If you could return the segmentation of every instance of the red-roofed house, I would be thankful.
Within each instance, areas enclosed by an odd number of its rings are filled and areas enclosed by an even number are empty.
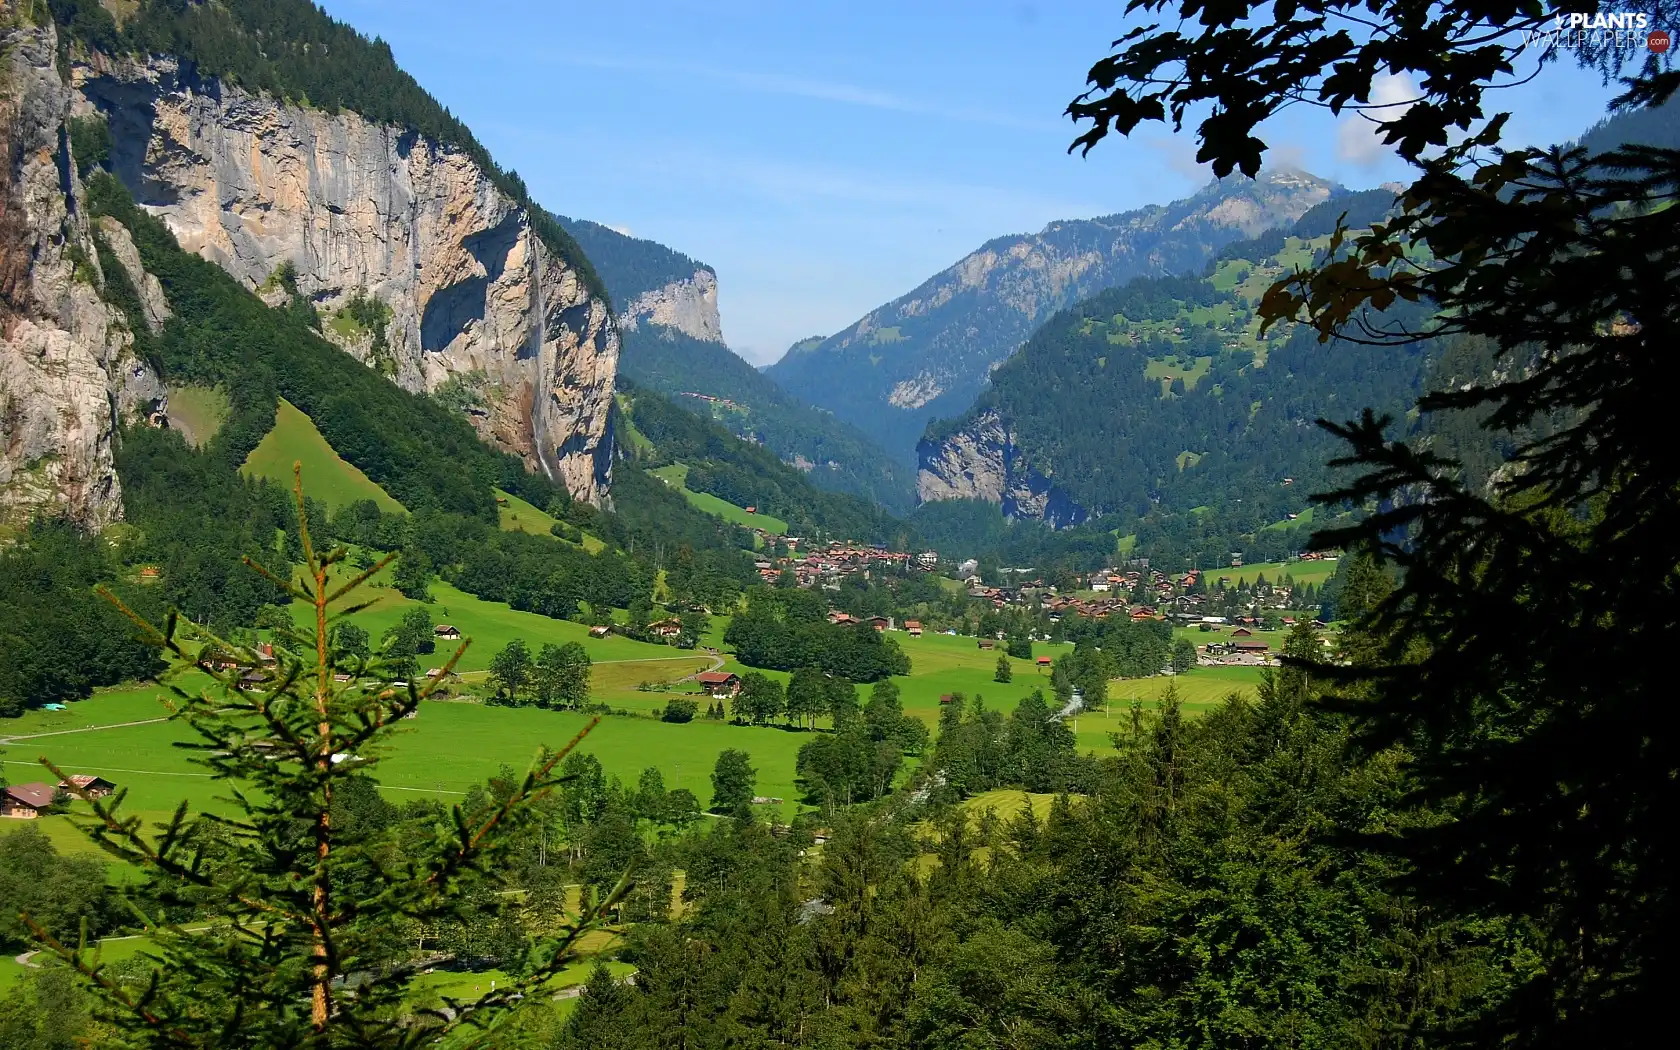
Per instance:
[[[741,683],[739,677],[732,673],[720,671],[708,671],[695,676],[696,682],[714,698],[733,698],[739,692]]]
[[[99,776],[87,774],[71,774],[66,781],[61,781],[59,785],[61,789],[75,788],[90,798],[100,798],[111,794],[116,788],[115,784]]]

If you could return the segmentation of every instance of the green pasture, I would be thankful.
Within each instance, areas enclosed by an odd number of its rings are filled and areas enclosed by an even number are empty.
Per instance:
[[[1001,820],[1007,821],[1015,817],[1025,808],[1030,808],[1036,819],[1042,822],[1047,818],[1056,795],[1046,793],[1035,793],[1006,788],[989,791],[972,796],[961,803],[961,809],[975,816],[990,810]]]
[[[522,638],[534,653],[545,643],[562,644],[575,641],[583,645],[593,661],[620,660],[655,660],[692,655],[669,646],[635,641],[616,634],[599,639],[589,637],[587,625],[516,610],[502,603],[487,602],[434,578],[429,588],[433,601],[425,606],[435,624],[453,624],[471,644],[456,669],[463,671],[487,670],[494,655],[515,638]],[[423,604],[406,598],[385,582],[389,567],[373,579],[362,600],[373,599],[373,606],[352,616],[351,621],[364,628],[375,642],[411,608]],[[436,652],[419,657],[423,668],[440,667],[460,643],[438,639]],[[308,625],[313,615],[310,607],[295,601],[289,608],[297,624]]]
[[[1338,562],[1333,560],[1276,562],[1248,564],[1238,568],[1226,567],[1212,567],[1199,570],[1210,588],[1222,578],[1226,579],[1231,587],[1253,582],[1259,575],[1264,574],[1268,583],[1277,584],[1286,573],[1298,584],[1312,583],[1320,586],[1333,575]],[[1292,527],[1299,522],[1288,522]]]
[[[357,468],[340,458],[306,414],[282,398],[278,407],[275,425],[250,454],[241,470],[246,474],[269,479],[289,488],[292,483],[294,462],[301,462],[306,492],[334,511],[358,500],[371,499],[385,512],[402,512],[403,506]]]
[[[685,485],[688,468],[682,464],[673,464],[650,472],[681,492],[692,505],[704,512],[745,527],[760,529],[773,534],[781,535],[787,533],[787,525],[785,521],[766,514],[750,513],[743,508],[710,494],[689,490]]]
[[[495,492],[498,502],[498,524],[501,531],[520,531],[532,535],[553,536],[552,530],[559,520],[543,510],[515,495],[496,488]],[[606,546],[603,542],[591,534],[583,533],[581,545],[589,554],[597,553]]]
[[[893,680],[899,687],[906,713],[922,718],[931,726],[937,725],[940,695],[962,692],[972,703],[975,696],[983,696],[988,708],[1012,711],[1018,702],[1037,688],[1049,691],[1049,669],[1038,670],[1035,658],[1040,655],[1055,657],[1073,648],[1068,644],[1034,643],[1034,660],[1011,659],[1012,682],[1005,684],[992,681],[1001,649],[979,650],[976,638],[929,633],[914,639],[904,632],[892,632],[891,636],[911,659],[911,675]]]

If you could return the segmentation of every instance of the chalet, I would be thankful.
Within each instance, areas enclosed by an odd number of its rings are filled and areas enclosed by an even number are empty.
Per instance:
[[[905,630],[913,637],[921,637],[923,630],[921,623],[915,620],[907,620],[904,624]]]
[[[952,694],[942,694],[939,698],[938,702],[942,705],[946,705],[953,702],[953,698]]]
[[[977,648],[981,650],[993,650],[996,646],[996,641],[989,639],[980,639],[977,643]]]
[[[936,567],[939,561],[938,551],[928,550],[920,553],[917,558],[917,564],[925,568],[931,568]]]
[[[99,776],[87,774],[73,774],[59,784],[59,789],[66,790],[73,788],[89,798],[100,798],[112,794],[116,788],[115,784]]]
[[[138,574],[139,578],[142,582],[156,582],[160,577],[160,570],[158,566],[151,565],[141,567]]]
[[[1041,668],[1050,667],[1052,664],[1052,657],[1040,655],[1036,659],[1036,665]]]
[[[1235,652],[1242,653],[1264,653],[1269,651],[1269,644],[1264,640],[1250,637],[1235,639],[1230,643]]]
[[[874,616],[862,621],[866,623],[877,631],[884,631],[892,626],[892,622],[891,618],[884,616]]]
[[[57,791],[46,783],[33,782],[6,786],[0,794],[0,817],[16,819],[36,819],[47,812],[57,797]]]
[[[1238,627],[1232,632],[1231,637],[1236,638],[1249,637],[1254,633],[1246,627]]]
[[[441,639],[455,640],[461,638],[461,632],[457,627],[447,624],[439,624],[434,627],[434,636]]]
[[[681,622],[673,617],[648,624],[648,631],[656,637],[665,638],[673,638],[681,633]]]
[[[1090,589],[1094,592],[1108,592],[1111,586],[1105,577],[1093,577],[1090,581]]]
[[[450,672],[446,675],[443,668],[433,668],[425,671],[425,676],[428,681],[458,680],[459,676],[453,672]]]
[[[589,628],[589,636],[593,638],[606,638],[611,632],[611,627],[607,625],[596,625]]]
[[[859,621],[848,613],[836,611],[829,613],[828,618],[829,623],[837,625],[845,626],[856,625]]]
[[[715,699],[734,698],[738,693],[741,686],[740,677],[730,672],[718,671],[706,671],[696,675],[695,680],[701,687],[703,691],[707,692]]]

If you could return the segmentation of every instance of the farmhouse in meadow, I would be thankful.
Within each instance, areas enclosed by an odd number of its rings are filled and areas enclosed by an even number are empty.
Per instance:
[[[455,640],[461,638],[461,632],[457,627],[447,624],[439,624],[434,627],[434,634],[436,638],[451,640]]]
[[[100,798],[110,795],[116,788],[115,784],[97,775],[83,774],[73,774],[59,784],[59,788],[64,790],[75,789],[90,798]]]
[[[739,677],[733,673],[721,671],[707,671],[694,676],[697,683],[715,699],[730,699],[737,695],[741,685]]]
[[[922,624],[916,620],[906,620],[904,623],[905,630],[913,637],[920,637],[923,632]]]
[[[46,813],[53,804],[58,793],[52,786],[38,782],[6,786],[0,796],[0,817],[16,819],[36,819]]]

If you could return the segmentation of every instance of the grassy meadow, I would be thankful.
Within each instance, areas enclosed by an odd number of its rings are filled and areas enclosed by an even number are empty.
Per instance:
[[[1338,563],[1334,560],[1277,562],[1248,564],[1238,568],[1224,567],[1210,567],[1200,571],[1210,587],[1223,578],[1232,586],[1251,583],[1263,574],[1269,583],[1278,583],[1286,573],[1298,584],[1311,583],[1320,586],[1334,574]]]
[[[779,535],[787,533],[788,526],[785,521],[766,514],[754,513],[711,494],[691,491],[685,485],[688,468],[680,463],[649,472],[679,490],[691,504],[705,513],[720,517],[727,521],[750,528],[762,529],[770,533]]]
[[[333,512],[357,500],[372,499],[383,512],[402,512],[403,506],[356,467],[339,457],[308,416],[289,402],[281,398],[278,407],[275,426],[250,453],[242,469],[244,473],[278,482],[289,489],[292,483],[294,462],[301,462],[308,487],[308,496],[321,501]]]

